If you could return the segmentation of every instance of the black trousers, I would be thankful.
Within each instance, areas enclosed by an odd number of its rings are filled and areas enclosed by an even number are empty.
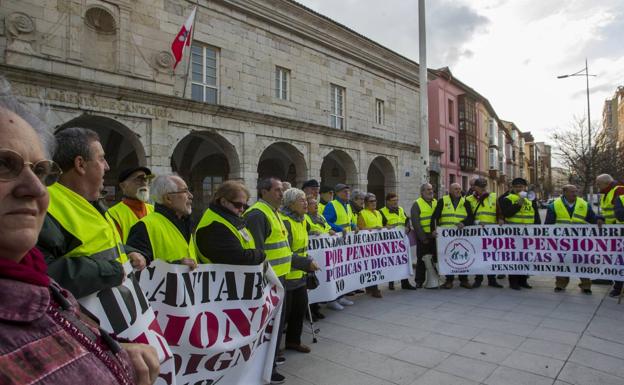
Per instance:
[[[285,340],[287,344],[300,344],[304,318],[307,311],[308,302],[307,289],[305,285],[295,289],[287,291],[288,295],[285,303],[286,307],[285,309],[287,328]]]
[[[415,274],[415,282],[418,284],[424,284],[426,277],[426,267],[424,262],[422,258],[425,255],[430,254],[434,255],[432,259],[435,264],[437,261],[436,248],[436,244],[435,240],[431,239],[428,243],[417,241],[417,256]]]
[[[277,357],[279,350],[280,352],[281,341],[285,324],[286,314],[286,304],[288,299],[289,293],[288,291],[285,291],[284,296],[284,301],[282,305],[282,310],[279,321],[277,341],[275,351],[275,357]],[[281,276],[283,277],[278,277],[281,283],[285,288],[285,276]],[[274,359],[273,368],[275,372],[276,364]]]
[[[624,283],[623,281],[614,281],[613,290],[621,291]]]
[[[512,287],[518,287],[518,286],[527,284],[528,277],[530,277],[527,275],[508,275],[509,286]]]

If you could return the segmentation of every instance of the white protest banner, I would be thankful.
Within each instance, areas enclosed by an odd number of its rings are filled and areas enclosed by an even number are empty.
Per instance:
[[[263,273],[263,265],[253,266],[240,266],[216,264],[201,264],[192,272],[184,265],[170,264],[157,260],[139,274],[139,283],[154,311],[175,358],[175,377],[178,384],[227,385],[241,384],[250,385],[269,383],[271,375],[284,289],[271,268]]]
[[[316,274],[320,282],[320,286],[308,293],[310,303],[331,301],[342,295],[355,290],[380,283],[398,280],[409,277],[412,273],[412,267],[409,241],[402,226],[392,229],[351,232],[345,236],[339,235],[330,236],[326,235],[311,237],[309,241],[308,255],[314,259],[321,268]]]
[[[133,342],[148,344],[156,348],[161,364],[161,370],[157,384],[175,384],[173,355],[162,333],[153,310],[144,295],[132,270],[132,266],[128,262],[123,265],[127,277],[120,286],[109,288],[79,299],[80,304],[99,319],[101,328],[120,337],[125,338]]]
[[[546,275],[620,280],[624,280],[624,225],[607,225],[603,226],[578,224],[580,225],[534,225],[472,226],[461,230],[454,228],[438,228],[437,246],[440,274],[509,274]]]

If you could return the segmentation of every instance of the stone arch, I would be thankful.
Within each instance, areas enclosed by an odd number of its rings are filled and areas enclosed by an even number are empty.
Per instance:
[[[295,187],[299,187],[307,178],[308,171],[304,154],[299,151],[296,147],[289,143],[283,142],[275,142],[264,149],[259,159],[257,169],[258,175],[258,179],[269,177],[276,177],[289,182]]]
[[[367,180],[368,180],[367,191],[373,193],[377,196],[377,204],[379,208],[383,207],[385,204],[385,195],[391,192],[396,192],[396,178],[394,166],[392,164],[385,156],[376,156],[370,164],[368,169]]]
[[[56,132],[65,128],[76,127],[80,127],[90,129],[94,131],[99,135],[101,143],[106,155],[105,156],[110,168],[104,178],[104,185],[106,193],[105,198],[108,204],[121,200],[122,194],[118,187],[118,177],[121,171],[127,168],[146,165],[146,155],[145,150],[139,138],[139,135],[117,120],[107,117],[99,115],[93,115],[85,113],[57,127]]]
[[[171,168],[185,180],[193,194],[193,217],[199,218],[208,206],[212,196],[220,184],[225,180],[240,178],[241,174],[239,156],[234,146],[222,136],[212,132],[191,132],[179,141],[175,147],[171,157]]]
[[[353,160],[349,154],[344,151],[335,149],[329,152],[323,159],[320,172],[321,178],[321,184],[324,186],[333,187],[339,183],[344,183],[348,185],[353,189],[358,186],[358,173],[355,161]]]

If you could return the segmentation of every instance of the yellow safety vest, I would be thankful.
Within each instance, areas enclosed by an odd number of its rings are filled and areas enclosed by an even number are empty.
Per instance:
[[[272,267],[277,277],[284,276],[290,272],[292,252],[288,243],[287,231],[282,221],[272,207],[262,201],[258,201],[246,211],[246,214],[253,210],[259,210],[265,215],[271,227],[271,232],[264,242],[264,250],[266,255],[266,259]]]
[[[585,219],[587,215],[588,211],[588,205],[586,201],[581,198],[576,198],[574,209],[572,216],[570,217],[567,207],[563,201],[561,197],[556,199],[553,203],[553,207],[555,212],[556,218],[556,223],[559,224],[587,223]]]
[[[138,218],[131,208],[123,202],[119,202],[107,210],[106,214],[110,216],[113,220],[119,227],[121,229],[122,233],[121,237],[124,244],[126,243],[128,238],[131,227],[138,222],[142,218]],[[147,214],[154,212],[154,206],[150,204],[145,203],[146,210]]]
[[[290,217],[279,213],[283,221],[288,221],[290,225],[290,232],[292,239],[292,243],[290,247],[292,254],[303,257],[307,256],[308,240],[307,224],[305,220],[298,222]],[[291,271],[286,276],[285,280],[297,280],[303,278],[304,274],[304,271],[297,269],[293,269],[291,265]]]
[[[420,196],[416,201],[420,209],[420,213],[419,222],[425,233],[431,233],[431,219],[434,211],[437,204],[437,200],[435,199],[432,200],[431,205],[425,200]]]
[[[63,257],[76,257],[87,256],[98,259],[109,260],[116,260],[123,264],[128,260],[119,234],[113,222],[110,218],[103,215],[89,202],[83,197],[58,182],[48,187],[50,198],[48,213],[66,230],[80,241],[79,245],[67,253]]]
[[[457,206],[458,207],[454,207],[451,199],[449,195],[445,195],[441,201],[437,203],[443,205],[443,207],[439,224],[440,227],[454,227],[458,223],[465,219],[468,215],[468,214],[465,208],[465,201],[464,197],[461,197]]]
[[[624,223],[624,222],[616,220],[613,201],[614,197],[616,188],[624,188],[619,186],[615,186],[606,194],[602,194],[600,203],[601,213],[604,218],[606,224],[615,224]],[[622,199],[623,195],[620,195],[620,199]]]
[[[346,210],[342,203],[337,200],[333,200],[327,205],[331,204],[334,208],[336,215],[336,220],[335,224],[342,227],[344,231],[351,231],[353,222],[354,215],[351,208],[350,204],[347,203]]]
[[[212,263],[209,258],[203,255],[199,249],[196,242],[197,236],[197,232],[201,229],[208,226],[214,222],[220,223],[227,227],[236,237],[239,241],[243,249],[255,249],[255,242],[250,232],[245,228],[239,230],[226,219],[209,208],[204,213],[195,231],[193,239],[193,248],[197,257],[201,263]]]
[[[157,212],[153,212],[143,218],[139,221],[144,223],[147,230],[152,249],[153,259],[159,259],[169,263],[177,261],[184,258],[190,258],[197,261],[193,244],[193,235],[188,243],[177,227],[167,218],[163,215]]]
[[[319,200],[318,207],[318,215],[323,215],[324,210],[326,206],[326,205],[322,203]]]
[[[398,208],[399,213],[398,214],[394,213],[391,213],[388,208],[384,206],[380,211],[383,214],[387,221],[387,225],[397,225],[404,226],[408,217],[405,214],[404,209],[401,207]]]
[[[320,216],[320,214],[316,214],[323,218],[323,223],[324,224],[318,224],[314,222],[313,221],[311,217],[307,214],[305,214],[305,217],[307,222],[309,226],[310,232],[314,232],[322,234],[330,233],[328,232],[331,230],[331,226],[324,220],[324,217]]]
[[[475,220],[480,222],[482,224],[497,224],[496,213],[497,195],[494,193],[489,193],[488,197],[486,198],[479,204],[479,200],[473,195],[469,195],[466,199],[470,204],[472,209],[475,216]]]
[[[526,199],[522,207],[514,216],[505,218],[505,222],[512,224],[534,224],[535,213],[532,202]],[[515,205],[520,199],[519,195],[511,193],[505,197]]]
[[[381,214],[378,210],[373,210],[363,209],[358,214],[362,219],[365,224],[365,229],[369,229],[383,226],[383,220]]]

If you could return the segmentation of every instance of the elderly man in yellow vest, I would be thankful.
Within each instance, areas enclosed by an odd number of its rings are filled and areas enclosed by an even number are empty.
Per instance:
[[[528,184],[526,180],[522,178],[516,178],[512,180],[511,189],[508,194],[501,196],[498,201],[501,213],[504,218],[506,223],[511,224],[520,225],[541,224],[541,219],[539,214],[536,200],[531,201],[528,199],[527,188]],[[522,288],[529,289],[533,288],[528,283],[528,275],[509,274],[508,277],[510,289],[519,290]]]
[[[460,229],[473,223],[474,215],[470,203],[463,198],[461,186],[457,183],[452,183],[449,188],[449,194],[445,196],[437,202],[435,210],[432,216],[432,224],[441,227],[456,227]],[[467,275],[459,275],[460,286],[467,289],[472,289],[472,285],[469,283]],[[446,282],[441,286],[446,289],[453,288],[454,275],[446,275]]]
[[[578,188],[574,185],[569,184],[562,187],[562,196],[556,199],[553,203],[548,206],[545,220],[545,224],[596,224],[601,225],[605,222],[602,217],[598,217],[594,212],[591,206],[583,199],[577,196],[578,192]],[[554,291],[559,292],[565,290],[569,282],[569,277],[557,276]],[[591,287],[591,279],[587,278],[580,278],[581,282],[579,286],[584,294],[592,294]]]
[[[185,181],[177,175],[160,175],[153,180],[152,187],[152,196],[156,204],[154,212],[141,219],[131,228],[128,238],[127,244],[141,252],[150,262],[158,259],[166,262],[187,265],[192,271],[197,265],[197,260],[192,238],[193,230],[190,217],[192,210],[192,196]]]
[[[58,182],[48,188],[50,196],[50,203],[37,246],[44,254],[49,267],[48,274],[77,298],[81,298],[104,289],[120,285],[124,278],[124,270],[122,264],[129,259],[135,268],[140,269],[145,268],[145,259],[139,252],[132,252],[127,255],[114,223],[106,215],[98,200],[103,189],[104,173],[109,170],[98,134],[92,130],[76,127],[68,127],[55,134],[58,145],[53,159],[61,168],[63,172]]]
[[[604,218],[605,224],[615,224],[624,223],[624,210],[622,210],[622,199],[624,196],[624,186],[619,183],[609,174],[602,174],[596,177],[596,185],[601,195],[600,204],[600,213]],[[612,297],[616,297],[620,295],[624,281],[615,281],[613,288],[609,294]]]
[[[257,185],[258,201],[244,213],[247,223],[247,227],[253,236],[256,248],[264,250],[266,255],[266,259],[284,287],[285,279],[291,268],[292,253],[288,240],[288,232],[279,215],[279,211],[284,195],[282,182],[277,178],[271,177],[259,180]],[[282,310],[279,326],[278,340],[276,346],[276,356],[275,363],[283,363],[285,358],[277,355],[279,348],[284,326],[286,312]],[[276,371],[274,367],[271,379],[271,383],[282,383],[286,378]],[[288,301],[289,291],[285,291],[284,304]]]
[[[487,180],[483,178],[477,178],[472,181],[471,189],[472,193],[465,198],[470,203],[474,216],[474,224],[483,226],[488,225],[494,225],[498,223],[497,218],[497,197],[495,193],[489,192],[487,190]],[[491,274],[487,276],[488,278],[488,286],[493,287],[500,288],[504,287],[496,281],[496,274]],[[473,284],[473,288],[477,288],[480,287],[483,281],[483,275],[476,275]]]
[[[414,203],[410,211],[410,217],[412,224],[412,228],[416,235],[417,247],[417,258],[415,274],[415,282],[417,288],[422,288],[426,278],[426,268],[423,260],[423,256],[429,254],[433,255],[433,263],[437,262],[435,232],[432,227],[432,219],[433,213],[436,207],[437,201],[434,197],[433,185],[426,183],[420,187],[420,196]]]
[[[148,203],[150,191],[149,184],[153,176],[149,168],[140,166],[127,169],[121,172],[118,179],[123,195],[122,201],[109,208],[106,213],[115,223],[124,243],[127,241],[131,227],[135,224],[142,218],[154,211],[154,206]]]
[[[356,225],[352,208],[349,202],[351,194],[350,187],[345,184],[337,184],[334,189],[335,195],[335,199],[328,203],[323,212],[323,215],[334,231],[339,232],[343,232],[345,233],[356,229]]]

